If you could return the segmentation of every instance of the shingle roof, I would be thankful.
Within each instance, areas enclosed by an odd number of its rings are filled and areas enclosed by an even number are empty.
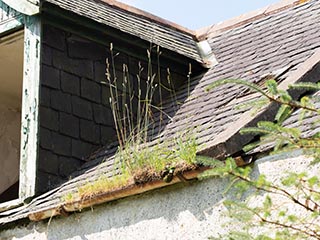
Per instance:
[[[186,94],[188,86],[182,87],[177,93],[177,100],[183,104],[178,105],[174,102],[166,102],[167,111],[171,116],[160,137],[165,138],[172,138],[184,131],[186,127],[196,129],[195,134],[202,154],[222,158],[240,151],[243,145],[250,140],[243,137],[239,138],[238,130],[248,124],[253,124],[257,119],[270,118],[274,110],[271,106],[257,116],[252,116],[248,109],[237,109],[238,104],[256,96],[237,86],[225,85],[207,92],[206,87],[215,80],[229,78],[240,78],[255,82],[259,82],[263,76],[272,74],[281,75],[282,85],[302,80],[313,80],[315,72],[319,71],[320,51],[320,1],[314,0],[304,4],[295,6],[277,13],[267,16],[226,31],[210,36],[208,40],[218,60],[219,64],[203,74],[193,78],[190,85],[190,95]],[[74,178],[61,186],[33,200],[29,205],[0,214],[0,224],[11,222],[19,219],[28,217],[30,213],[42,213],[46,210],[51,209],[51,214],[60,214],[62,202],[61,198],[71,191],[76,191],[77,187],[89,181],[93,181],[103,174],[111,176],[113,173],[114,159],[112,155],[113,150],[109,148],[96,155],[96,159],[88,163],[80,172],[76,173]]]
[[[219,23],[196,30],[196,33],[199,40],[204,39],[211,38],[216,35],[227,31],[231,29],[235,29],[236,28],[258,20],[285,10],[291,8],[304,2],[306,2],[309,0],[283,0],[277,3],[269,5],[260,9],[249,12],[243,14]]]
[[[176,111],[172,122],[167,125],[168,135],[179,132],[184,128],[186,123],[197,127],[199,144],[204,146],[204,150],[224,142],[231,136],[226,136],[226,131],[235,128],[235,123],[239,122],[239,129],[245,124],[244,109],[239,109],[235,107],[249,96],[242,96],[243,90],[236,86],[226,85],[208,92],[204,90],[210,83],[218,79],[233,78],[257,82],[265,75],[271,74],[280,70],[283,71],[283,79],[295,77],[298,69],[303,67],[304,62],[313,55],[320,46],[319,38],[320,18],[320,5],[318,1],[312,1],[306,4],[297,6],[292,8],[216,35],[208,40],[217,58],[219,64],[208,71],[205,75],[194,79],[190,97],[184,100],[184,104]],[[314,59],[313,66],[320,59]],[[183,89],[180,96],[184,95]]]
[[[137,9],[112,0],[71,0],[67,1],[63,0],[46,0],[42,2],[48,2],[61,8],[75,13],[82,16],[132,35],[165,48],[202,63],[204,61],[199,54],[197,46],[197,40],[194,32],[170,22],[157,17]]]
[[[305,139],[311,137],[320,132],[320,118],[319,114],[313,112],[311,113],[309,112],[305,117],[301,119],[302,114],[304,114],[301,109],[294,112],[283,122],[282,126],[288,128],[292,128],[299,129],[301,133],[301,138]],[[261,144],[252,150],[247,153],[249,154],[264,153],[269,151],[273,149],[276,145],[272,142],[273,143],[267,143]],[[317,92],[311,95],[311,97],[315,102],[314,101],[314,106],[316,109],[320,109],[320,91],[317,91]],[[319,73],[319,78],[317,79],[320,79],[320,75]]]

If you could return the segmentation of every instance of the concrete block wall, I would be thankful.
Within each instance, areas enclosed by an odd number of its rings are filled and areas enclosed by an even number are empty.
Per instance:
[[[110,57],[109,46],[103,46],[87,39],[48,25],[44,25],[41,45],[42,49],[40,100],[40,128],[39,133],[40,143],[37,180],[39,193],[45,191],[67,179],[69,175],[84,163],[89,155],[100,147],[116,140],[116,133],[109,100],[110,96],[110,88],[104,84],[106,80],[106,59]],[[145,80],[147,76],[147,63],[123,53],[119,53],[115,58],[115,68],[117,76],[118,88],[122,90],[123,64],[127,65],[129,69],[129,77],[135,92],[137,92],[137,74],[139,70],[139,63],[143,68],[141,86],[143,92],[145,88]],[[179,85],[185,77],[172,72]],[[166,72],[166,69],[161,68],[162,73]],[[162,74],[165,80],[167,74]],[[157,66],[152,67],[157,71]]]

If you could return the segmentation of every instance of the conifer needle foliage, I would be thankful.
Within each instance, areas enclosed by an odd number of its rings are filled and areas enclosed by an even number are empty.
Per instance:
[[[226,186],[225,194],[226,198],[224,204],[228,211],[228,215],[232,220],[230,224],[234,225],[241,224],[243,230],[231,230],[226,234],[213,239],[259,239],[263,240],[274,239],[320,239],[320,181],[318,177],[319,171],[318,165],[320,160],[320,134],[316,131],[319,127],[319,107],[320,103],[318,91],[320,87],[320,83],[298,83],[290,86],[285,90],[280,88],[275,80],[268,80],[264,87],[243,80],[231,79],[217,81],[208,87],[208,91],[224,84],[234,84],[248,88],[252,92],[260,96],[249,103],[257,112],[275,103],[279,108],[272,121],[260,121],[256,126],[242,129],[240,133],[259,136],[259,140],[244,147],[244,151],[253,153],[257,146],[262,146],[266,149],[272,148],[272,154],[299,149],[313,159],[313,166],[318,174],[312,176],[307,172],[300,173],[292,172],[279,174],[283,178],[278,182],[269,181],[267,176],[262,174],[255,176],[252,172],[252,166],[238,167],[233,159],[229,158],[223,163],[216,163],[214,168],[204,173],[202,177],[216,176],[229,179],[230,186]],[[310,95],[302,94],[297,100],[290,94],[294,91],[307,92]]]

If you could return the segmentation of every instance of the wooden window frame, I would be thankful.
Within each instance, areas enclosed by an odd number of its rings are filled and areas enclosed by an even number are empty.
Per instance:
[[[4,21],[0,21],[0,36],[10,35],[11,32],[15,32],[22,29],[24,30],[23,77],[22,97],[21,110],[21,128],[20,155],[19,184],[19,198],[15,200],[0,204],[0,212],[11,208],[20,204],[26,200],[34,196],[36,192],[36,171],[38,155],[38,147],[39,141],[38,137],[39,125],[39,99],[40,83],[41,43],[41,20],[39,16],[28,16],[14,10],[4,3],[8,0],[0,0],[0,14],[5,12],[6,9],[8,14]]]

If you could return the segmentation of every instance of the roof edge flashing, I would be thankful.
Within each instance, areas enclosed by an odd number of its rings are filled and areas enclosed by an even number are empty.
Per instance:
[[[39,5],[39,0],[1,0],[10,7],[23,14],[30,16],[37,14],[40,12]]]
[[[196,32],[183,26],[171,21],[158,16],[148,12],[135,7],[119,1],[120,0],[99,0],[102,2],[110,6],[116,7],[117,8],[123,11],[125,11],[150,20],[167,27],[171,28],[189,35],[196,39]]]
[[[196,43],[199,54],[202,59],[202,63],[203,67],[208,68],[210,68],[217,65],[218,63],[218,62],[208,41],[206,40],[204,40]]]
[[[271,15],[281,12],[296,6],[308,3],[311,0],[283,0],[278,2],[261,8],[256,10],[251,11],[221,22],[195,30],[197,39],[201,40],[210,38],[229,30],[239,27],[252,22]]]

